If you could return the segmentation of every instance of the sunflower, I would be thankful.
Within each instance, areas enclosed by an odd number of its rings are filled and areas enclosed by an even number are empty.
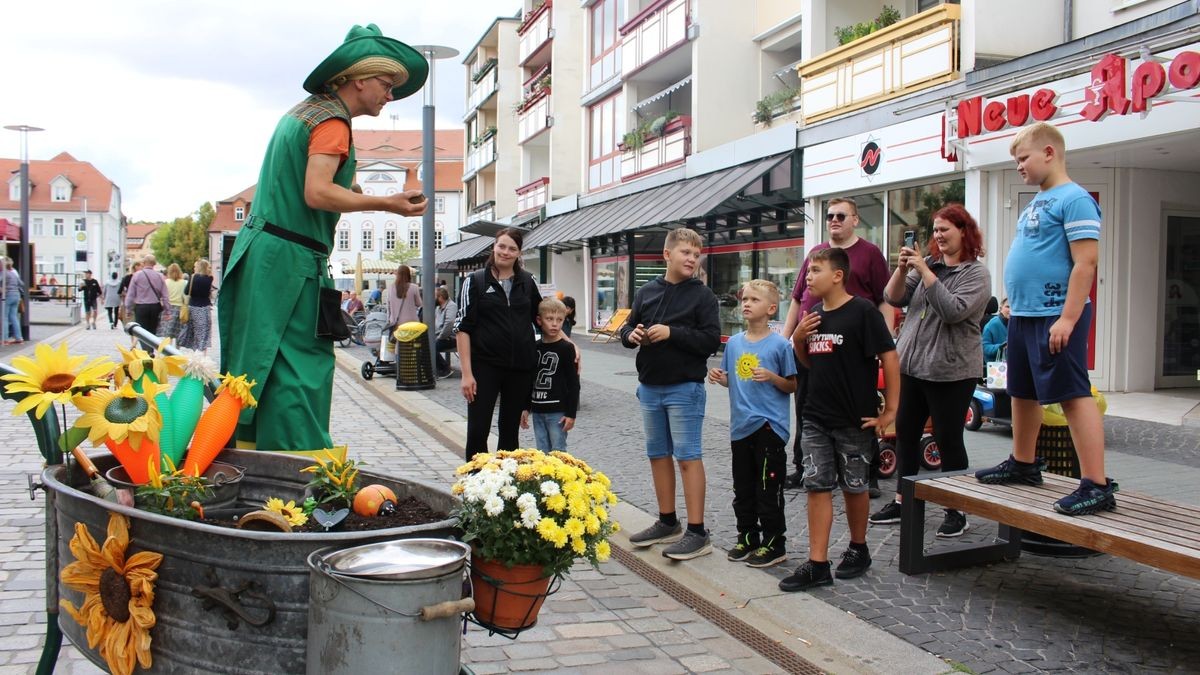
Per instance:
[[[280,514],[293,526],[302,526],[307,522],[308,516],[303,513],[300,507],[297,507],[294,500],[290,500],[285,503],[281,498],[269,498],[264,505],[265,510],[272,511]]]
[[[164,354],[164,350],[170,343],[170,338],[163,339],[153,355],[141,349],[135,348],[128,350],[117,344],[123,359],[123,365],[115,370],[115,378],[118,385],[123,384],[126,378],[136,382],[147,376],[160,384],[166,384],[170,376],[182,376],[185,371],[186,356],[169,356]]]
[[[753,378],[753,371],[761,365],[756,354],[747,352],[739,357],[736,364],[736,371],[738,376],[743,380],[747,380]]]
[[[5,375],[1,379],[9,382],[4,389],[11,394],[28,394],[14,407],[13,414],[18,415],[36,408],[35,415],[38,419],[42,418],[48,408],[55,403],[66,404],[74,396],[85,392],[92,388],[109,386],[106,379],[112,372],[115,365],[108,357],[96,357],[84,366],[87,356],[69,356],[65,342],[54,348],[46,344],[38,344],[35,349],[35,357],[18,356],[13,359],[13,366],[22,373]]]
[[[89,429],[88,437],[97,447],[107,438],[118,444],[128,437],[131,448],[138,449],[145,438],[157,443],[162,425],[162,418],[153,398],[167,386],[146,382],[142,393],[134,392],[132,381],[126,380],[119,390],[99,389],[75,399],[75,405],[84,413],[75,423],[75,427]]]
[[[61,580],[66,586],[85,594],[84,603],[77,609],[69,600],[60,600],[60,604],[72,618],[87,629],[88,648],[99,647],[99,652],[114,675],[127,675],[133,672],[135,662],[148,670],[152,665],[151,640],[149,632],[157,622],[152,608],[157,570],[164,557],[159,553],[141,552],[125,557],[129,543],[128,518],[111,512],[104,544],[99,547],[83,523],[77,523],[69,547],[76,560],[62,569]]]

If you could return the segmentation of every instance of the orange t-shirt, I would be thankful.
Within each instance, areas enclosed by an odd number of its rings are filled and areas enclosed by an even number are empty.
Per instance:
[[[309,157],[316,154],[337,155],[344,163],[348,158],[350,139],[350,127],[344,120],[333,118],[320,123],[311,131],[308,151]]]

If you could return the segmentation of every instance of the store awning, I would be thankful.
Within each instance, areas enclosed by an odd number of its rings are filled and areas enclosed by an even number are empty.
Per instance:
[[[14,223],[6,219],[0,219],[0,237],[10,241],[20,241],[21,237],[20,227]]]
[[[493,236],[473,236],[450,245],[436,252],[435,256],[436,266],[441,267],[455,267],[458,261],[471,259],[484,255],[494,242]]]
[[[524,248],[527,249],[573,241],[584,241],[593,237],[636,229],[699,220],[714,214],[728,200],[733,198],[781,163],[789,160],[790,152],[654,188],[586,207],[549,219],[525,238]]]
[[[364,259],[362,262],[362,272],[365,274],[394,274],[398,268],[402,263],[394,261],[382,260],[374,260]],[[340,266],[342,274],[355,274],[355,263],[348,261],[344,261]]]

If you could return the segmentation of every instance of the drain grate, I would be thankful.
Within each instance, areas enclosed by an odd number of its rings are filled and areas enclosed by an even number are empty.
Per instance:
[[[612,549],[613,557],[624,566],[677,601],[691,609],[760,655],[766,658],[787,672],[802,675],[820,675],[825,671],[798,655],[767,635],[692,591],[643,561],[628,550],[614,545]]]

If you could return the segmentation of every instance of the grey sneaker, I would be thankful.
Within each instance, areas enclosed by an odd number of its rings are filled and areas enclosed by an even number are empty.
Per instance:
[[[683,537],[683,526],[678,522],[673,526],[669,526],[656,519],[653,524],[647,528],[630,536],[630,544],[636,547],[642,548],[661,543],[672,543],[680,541]]]
[[[713,552],[709,534],[700,535],[686,529],[681,539],[663,550],[663,556],[674,560],[689,560]]]

